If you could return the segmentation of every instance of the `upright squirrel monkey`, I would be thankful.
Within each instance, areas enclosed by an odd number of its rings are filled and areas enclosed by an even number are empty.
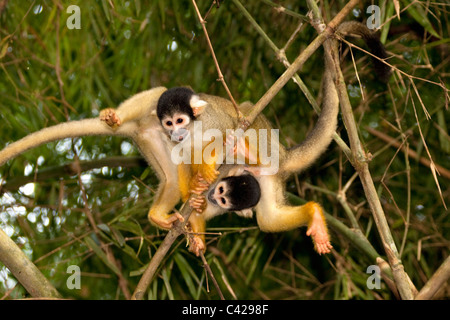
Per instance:
[[[93,135],[105,135],[129,137],[133,140],[149,164],[155,171],[159,179],[159,186],[149,213],[150,220],[160,227],[165,228],[170,228],[175,218],[170,214],[173,209],[180,199],[180,189],[178,185],[178,178],[177,167],[170,159],[171,145],[166,135],[161,133],[160,123],[157,117],[151,114],[155,110],[160,96],[167,89],[163,87],[158,87],[136,94],[120,104],[117,109],[106,109],[101,111],[99,118],[95,118],[76,121],[70,121],[46,128],[27,136],[16,142],[10,144],[0,151],[0,167],[7,161],[31,148],[36,147],[42,144],[61,139]]]
[[[302,171],[311,165],[326,149],[331,141],[337,125],[337,120],[339,101],[332,74],[334,64],[333,60],[338,64],[339,58],[325,51],[324,90],[322,111],[315,126],[302,143],[290,149],[285,149],[277,140],[279,156],[279,171],[274,174],[266,174],[257,176],[261,191],[261,198],[255,208],[258,225],[262,231],[275,232],[290,230],[302,226],[307,225],[307,235],[312,237],[315,249],[320,254],[329,253],[332,246],[321,206],[313,201],[301,206],[290,206],[285,199],[285,181],[291,174]],[[190,135],[194,133],[192,124],[193,120],[201,121],[203,132],[212,128],[221,130],[223,135],[230,129],[236,128],[237,120],[234,108],[230,101],[203,94],[197,94],[189,89],[176,88],[165,91],[158,104],[157,113],[162,125],[172,140],[178,143],[182,142]],[[351,33],[360,35],[369,46],[370,50],[381,58],[387,58],[383,47],[376,36],[363,24],[351,22],[342,24],[338,29],[338,33],[343,35]],[[196,177],[192,177],[192,170],[187,175],[179,172],[180,186],[182,194],[182,198],[186,199],[189,193],[199,189],[199,182],[203,176],[202,170],[206,171],[206,175],[214,179],[217,175],[216,168],[203,163],[199,168],[190,167],[201,174]],[[260,114],[249,128],[257,131],[262,130],[270,130],[271,126],[264,117]],[[381,74],[389,73],[390,69],[381,62]],[[337,46],[337,40],[329,39],[327,45]],[[188,189],[187,183],[192,181],[196,182],[196,187]],[[241,109],[244,115],[248,114],[249,109]],[[202,207],[194,202],[190,204],[196,207]],[[272,143],[271,139],[267,139],[267,144]],[[384,80],[389,77],[384,74]],[[204,221],[197,224],[202,226]],[[198,215],[198,220],[203,219]],[[207,181],[206,186],[211,182]]]
[[[192,193],[200,193],[206,190],[210,184],[215,181],[219,173],[216,169],[216,164],[219,153],[214,150],[208,155],[203,151],[215,141],[203,140],[203,136],[199,136],[201,141],[191,141],[194,136],[194,121],[199,119],[201,123],[207,123],[208,128],[221,129],[223,140],[225,132],[224,128],[234,128],[238,123],[235,111],[228,108],[229,101],[221,98],[204,94],[195,94],[192,89],[185,87],[176,87],[168,90],[161,95],[157,105],[156,113],[168,138],[176,144],[181,143],[190,143],[189,150],[191,156],[184,161],[178,164],[178,184],[180,188],[182,201],[186,201]],[[210,214],[198,214],[199,208],[190,216],[189,222],[193,232],[195,243],[191,243],[190,249],[196,253],[206,248],[204,244],[205,221],[219,213],[216,209],[227,207],[221,203],[214,203],[209,207],[216,210],[209,210]],[[231,182],[241,181],[245,184],[252,178],[255,183],[248,183],[248,187],[258,185],[253,177],[232,175],[224,181],[231,190],[239,190],[238,193],[245,194],[241,188]],[[242,209],[253,207],[256,203],[247,204],[252,200],[234,198],[235,206],[228,207],[228,211],[238,211],[236,202],[246,203]],[[246,195],[256,195],[248,189]],[[226,210],[219,210],[221,214]],[[258,188],[258,200],[260,192]],[[227,197],[221,199],[226,201]]]

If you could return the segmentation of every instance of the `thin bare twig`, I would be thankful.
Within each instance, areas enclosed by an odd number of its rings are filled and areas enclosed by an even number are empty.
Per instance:
[[[221,300],[225,300],[225,299],[222,292],[221,291],[219,286],[210,267],[205,258],[203,252],[200,252],[200,256],[202,260],[204,268],[210,276],[217,291],[221,299]]]
[[[368,127],[364,128],[371,134],[386,142],[396,148],[399,148],[401,144],[400,142],[386,134],[375,129]],[[416,151],[413,150],[409,148],[406,152],[407,152],[408,156],[414,159],[416,159],[425,166],[430,167],[431,163],[432,162],[428,159],[424,157],[419,157],[419,156]],[[444,178],[450,179],[450,170],[447,169],[438,164],[435,164],[436,169],[437,169],[441,176],[446,177]]]
[[[218,73],[218,80],[221,81],[233,105],[235,109],[239,119],[241,120],[243,119],[243,115],[240,111],[227,85],[219,65],[210,39],[206,28],[206,20],[204,20],[198,8],[197,4],[195,0],[192,0],[193,5],[197,14],[199,21],[202,26],[208,45],[213,59]]]

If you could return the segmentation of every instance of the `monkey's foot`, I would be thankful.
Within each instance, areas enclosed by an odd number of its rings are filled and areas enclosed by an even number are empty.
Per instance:
[[[99,116],[101,121],[103,121],[108,125],[113,128],[117,127],[121,125],[121,121],[117,114],[115,110],[111,108],[106,108],[108,109],[101,110]]]
[[[150,221],[156,225],[157,226],[164,229],[170,229],[172,228],[174,223],[177,221],[183,222],[185,220],[184,219],[180,213],[176,212],[170,215],[167,215],[167,217],[162,217],[155,215],[151,215],[150,213],[149,217]]]
[[[321,214],[319,212],[315,211],[313,215],[312,221],[307,231],[306,235],[311,237],[313,241],[315,249],[320,255],[323,254],[330,253],[332,248],[332,247],[326,225]]]
[[[189,204],[190,206],[198,212],[200,213],[203,212],[206,207],[206,199],[204,196],[200,195],[196,196],[198,197],[194,197],[190,199]]]
[[[199,235],[193,235],[190,240],[189,245],[189,251],[193,252],[196,256],[199,256],[201,251],[202,252],[204,253],[206,249],[206,245],[205,244]]]

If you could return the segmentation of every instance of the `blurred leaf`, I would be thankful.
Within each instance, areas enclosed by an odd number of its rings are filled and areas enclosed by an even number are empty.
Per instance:
[[[424,27],[426,31],[430,33],[432,35],[440,39],[442,39],[441,38],[438,33],[434,30],[433,26],[429,20],[424,10],[421,6],[419,2],[415,5],[410,5],[407,10],[407,11],[416,21],[417,22]],[[404,0],[405,6],[409,4],[409,1]]]
[[[177,265],[181,272],[183,278],[187,286],[192,297],[195,297],[197,294],[196,290],[197,291],[192,278],[192,275],[196,275],[195,274],[190,267],[189,264],[183,256],[179,253],[175,253],[174,255],[174,259]],[[198,283],[198,279],[196,279],[197,281]]]
[[[114,264],[109,261],[106,255],[103,251],[95,242],[92,238],[88,237],[86,237],[84,241],[88,247],[90,247],[105,265],[117,275],[121,275],[121,273],[117,267]]]

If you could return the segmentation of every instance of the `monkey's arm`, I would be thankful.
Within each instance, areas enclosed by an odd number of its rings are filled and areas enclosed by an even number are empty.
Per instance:
[[[190,181],[190,192],[196,189],[201,188],[200,182],[203,181],[209,184],[213,183],[217,178],[220,172],[216,170],[217,158],[217,154],[214,148],[214,142],[213,140],[202,149],[202,163],[199,164],[195,163],[196,156],[192,157],[192,162],[191,166],[193,175]],[[195,149],[194,152],[198,152]]]
[[[127,122],[136,120],[145,119],[145,117],[157,116],[152,112],[156,110],[158,100],[162,93],[167,90],[165,87],[156,87],[136,94],[121,103],[117,109],[109,108],[101,110],[100,118],[113,128],[115,128]]]

